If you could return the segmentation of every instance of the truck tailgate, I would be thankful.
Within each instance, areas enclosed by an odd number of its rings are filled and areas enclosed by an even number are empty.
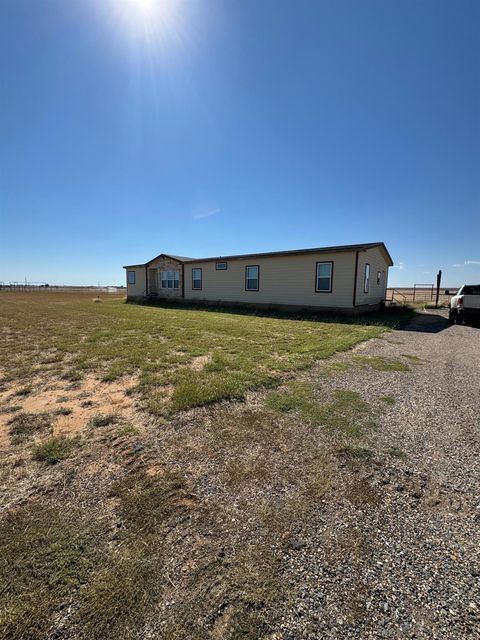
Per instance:
[[[463,305],[465,309],[479,309],[480,311],[480,295],[464,295],[463,300]]]

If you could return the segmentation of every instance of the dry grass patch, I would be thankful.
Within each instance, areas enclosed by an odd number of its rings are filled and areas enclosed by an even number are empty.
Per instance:
[[[29,439],[33,436],[40,433],[50,433],[52,430],[52,420],[50,414],[46,413],[31,413],[21,412],[16,415],[8,422],[9,426],[9,433],[13,444],[21,443]]]
[[[89,426],[93,428],[99,428],[111,425],[116,423],[119,419],[116,414],[99,414],[91,417],[89,421]]]
[[[87,524],[81,513],[52,508],[43,502],[9,511],[0,522],[0,625],[0,637],[11,640],[44,640],[51,625],[58,606],[88,578],[98,559],[97,532],[91,523]]]
[[[26,396],[31,394],[33,390],[33,386],[28,385],[28,386],[21,387],[21,388],[14,392],[14,396]]]
[[[14,413],[19,411],[23,408],[22,407],[21,405],[12,405],[8,406],[2,407],[0,409],[0,413],[3,414]]]

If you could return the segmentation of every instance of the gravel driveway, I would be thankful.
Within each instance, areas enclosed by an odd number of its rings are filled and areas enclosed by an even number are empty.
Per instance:
[[[364,396],[388,396],[392,399],[378,420],[378,428],[372,431],[368,445],[374,456],[353,468],[358,487],[364,483],[371,491],[356,501],[342,496],[321,505],[310,529],[286,556],[287,573],[296,592],[295,606],[285,612],[280,632],[273,637],[289,640],[311,638],[403,638],[451,640],[480,637],[480,485],[479,481],[480,423],[480,329],[463,326],[448,326],[445,318],[432,314],[418,315],[405,330],[396,331],[358,346],[353,354],[386,357],[413,356],[410,371],[378,371],[371,369],[351,369],[335,376],[335,385],[357,391]],[[352,470],[345,466],[345,477],[352,477]],[[337,356],[338,361],[351,357],[351,353]],[[320,379],[320,369],[310,374]]]

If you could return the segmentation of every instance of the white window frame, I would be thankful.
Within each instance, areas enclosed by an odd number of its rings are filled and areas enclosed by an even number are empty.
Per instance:
[[[378,270],[377,273],[377,285],[380,286],[382,282],[382,271]]]
[[[203,275],[202,268],[192,268],[192,290],[202,290],[203,284]],[[199,277],[195,277],[195,272],[199,272]],[[200,283],[200,286],[195,286],[196,281]]]
[[[322,293],[332,293],[333,287],[333,279],[334,261],[319,261],[316,263],[315,292]],[[320,269],[320,265],[330,265],[330,271],[329,276],[320,276],[319,273]],[[319,281],[320,279],[324,280],[328,278],[329,282],[329,289],[319,288]]]
[[[136,283],[136,271],[132,270],[128,270],[127,273],[127,285],[135,285]],[[133,275],[133,279],[132,277]]]
[[[160,289],[169,289],[178,290],[180,286],[180,272],[177,270],[173,270],[169,271],[159,271],[160,277]]]
[[[245,291],[255,292],[255,291],[259,292],[260,274],[260,265],[245,265]],[[249,269],[256,269],[256,277],[249,277]],[[249,287],[249,280],[252,281],[252,280],[256,281],[256,287]]]
[[[364,294],[368,294],[369,293],[370,275],[370,265],[369,263],[365,263],[364,270]]]
[[[215,270],[227,270],[228,266],[228,263],[225,261],[217,261],[215,265]]]

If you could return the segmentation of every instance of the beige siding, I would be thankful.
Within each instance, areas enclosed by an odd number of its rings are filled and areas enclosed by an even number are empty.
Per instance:
[[[386,296],[386,288],[388,273],[388,264],[384,255],[380,248],[375,247],[359,253],[356,301],[356,305],[372,305],[380,303]],[[364,287],[365,265],[370,263],[370,281],[368,294],[364,292]],[[382,274],[380,284],[377,284],[377,273],[379,270]]]
[[[159,258],[151,263],[148,268],[149,276],[149,293],[155,293],[162,298],[182,298],[182,264],[170,259],[164,258]],[[160,275],[161,271],[179,271],[179,289],[162,289]]]
[[[132,267],[126,269],[127,290],[127,297],[144,297],[146,288],[145,268],[143,265],[138,267]],[[128,272],[131,271],[135,272],[135,284],[128,284]]]
[[[347,308],[352,307],[355,263],[355,252],[325,253],[229,260],[227,271],[215,270],[215,261],[201,262],[189,262],[185,264],[185,299],[197,300],[307,306],[308,307],[332,307]],[[333,277],[333,289],[331,293],[320,293],[315,291],[316,265],[317,261],[330,261],[334,262]],[[245,291],[245,269],[246,265],[260,265],[260,283],[258,292]],[[202,291],[192,290],[192,268],[202,268]]]

